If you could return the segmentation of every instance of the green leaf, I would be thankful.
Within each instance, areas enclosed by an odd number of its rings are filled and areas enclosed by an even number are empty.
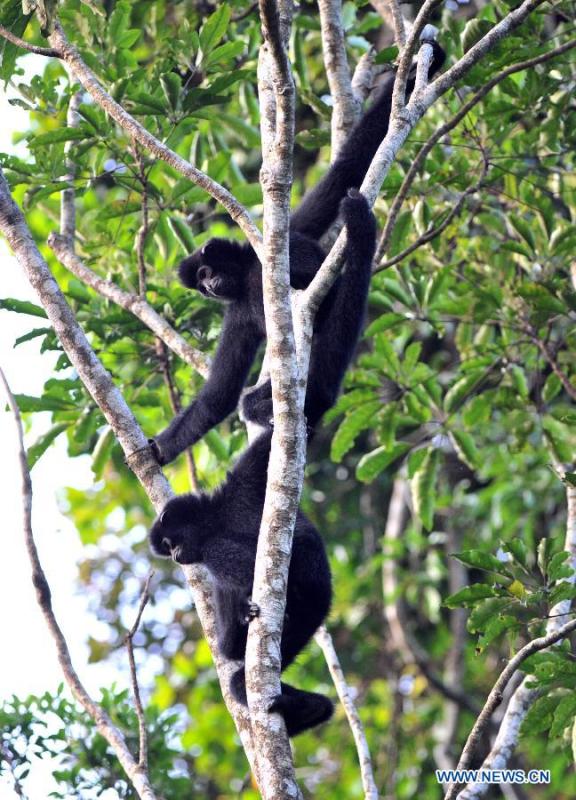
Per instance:
[[[0,299],[0,308],[18,313],[31,315],[43,318],[47,318],[47,315],[43,308],[27,301],[23,301],[12,298]]]
[[[36,442],[31,446],[29,448],[27,454],[28,465],[31,470],[52,443],[60,434],[68,429],[69,425],[68,423],[61,423],[54,426],[45,434],[38,438]]]
[[[373,63],[379,65],[393,62],[397,58],[399,50],[396,46],[391,46],[384,48],[377,53],[374,59]]]
[[[521,398],[525,400],[529,398],[529,388],[525,372],[519,365],[514,364],[510,366],[510,373],[513,385]]]
[[[229,456],[228,449],[223,439],[216,430],[212,429],[204,436],[204,440],[211,451],[212,451],[219,461],[226,461]]]
[[[52,328],[36,328],[19,337],[15,340],[14,347],[38,337],[48,334],[52,332]]]
[[[15,397],[19,410],[24,413],[28,412],[51,411],[65,410],[72,408],[71,403],[54,397],[48,396],[36,397],[18,394]]]
[[[125,0],[118,1],[115,8],[108,21],[107,30],[111,41],[117,44],[124,33],[127,31],[130,19],[130,3]]]
[[[453,556],[463,563],[473,567],[492,572],[500,573],[506,575],[508,571],[504,562],[502,562],[496,557],[491,554],[481,550],[471,549],[472,550],[463,551],[459,553],[454,553]]]
[[[199,40],[204,57],[206,57],[215,47],[225,34],[229,24],[231,14],[231,10],[229,4],[223,3],[206,21],[202,27],[199,34]]]
[[[449,413],[456,411],[479,384],[486,377],[484,372],[474,371],[457,380],[450,388],[447,392],[444,399],[444,409]]]
[[[205,60],[206,66],[212,65],[218,62],[224,62],[229,61],[237,56],[241,55],[245,50],[246,46],[244,41],[240,40],[236,41],[228,42],[215,48]],[[211,89],[216,92],[212,85]]]
[[[114,433],[110,427],[107,425],[105,429],[99,437],[93,451],[92,463],[91,467],[94,474],[97,479],[101,478],[105,466],[108,462],[116,440]]]
[[[22,4],[21,0],[10,0],[0,5],[0,23],[7,29],[17,37],[22,38],[31,16],[22,14]],[[17,56],[26,55],[26,51],[1,37],[0,42],[0,78],[6,85],[14,73]]]
[[[485,584],[476,583],[466,587],[451,595],[445,599],[444,604],[449,608],[468,607],[476,605],[479,601],[498,596],[496,590]]]
[[[33,136],[28,143],[29,147],[33,148],[69,141],[86,139],[92,136],[92,132],[87,130],[85,126],[82,125],[77,128],[62,128]]]
[[[384,447],[380,447],[371,452],[364,455],[359,462],[356,471],[356,477],[360,480],[366,483],[370,482],[388,466],[402,456],[410,449],[410,445],[403,443],[398,443],[391,449]]]
[[[181,85],[180,77],[173,73],[166,73],[160,77],[160,82],[167,100],[170,106],[174,111],[178,109],[180,101]]]
[[[372,322],[367,328],[365,332],[365,336],[372,336],[387,330],[397,325],[402,322],[406,321],[406,317],[404,315],[391,312],[382,315]]]
[[[467,22],[461,36],[461,40],[463,52],[465,53],[487,33],[491,30],[492,26],[488,20],[474,18]]]
[[[182,220],[176,217],[169,217],[169,224],[177,238],[181,244],[185,253],[190,253],[194,251],[195,247],[195,242],[193,234],[188,224]]]
[[[504,632],[511,629],[517,629],[520,625],[519,621],[514,616],[508,615],[492,617],[487,623],[485,627],[484,632],[478,640],[478,647],[479,651],[483,650]]]
[[[479,455],[472,435],[462,430],[452,430],[449,434],[453,444],[460,459],[473,470],[478,466],[479,460]]]
[[[353,445],[356,438],[361,431],[371,426],[374,416],[382,407],[381,401],[372,401],[354,409],[352,412],[348,413],[341,424],[332,441],[331,452],[332,461],[339,462],[350,449]]]
[[[426,529],[431,530],[433,525],[435,502],[436,480],[440,457],[440,452],[434,448],[428,448],[426,455],[411,481],[411,488],[414,507],[414,511]]]

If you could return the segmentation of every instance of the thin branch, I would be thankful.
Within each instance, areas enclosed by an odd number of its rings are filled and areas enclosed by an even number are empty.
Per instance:
[[[134,143],[134,157],[138,170],[138,174],[142,188],[142,221],[137,233],[135,243],[138,270],[139,290],[139,295],[143,300],[146,296],[146,266],[145,262],[144,249],[149,229],[149,217],[148,200],[149,186],[143,158],[137,143]]]
[[[399,0],[385,0],[385,4],[389,10],[389,14],[392,20],[394,29],[395,41],[399,49],[403,48],[406,43],[406,37],[405,20],[401,9]]]
[[[73,249],[76,229],[75,190],[73,186],[63,190],[61,194],[60,213],[60,233],[69,243]],[[82,92],[76,92],[71,97],[68,106],[66,123],[68,128],[77,128],[80,121],[78,110],[82,100]],[[74,141],[68,140],[64,146],[66,174],[63,176],[63,180],[72,184],[76,176],[76,164],[70,156]]]
[[[111,377],[97,358],[32,237],[20,210],[11,197],[6,179],[0,168],[0,231],[4,234],[16,257],[45,310],[57,336],[80,379],[99,407],[113,430],[131,468],[145,490],[154,507],[160,512],[172,495],[171,488],[151,452],[144,435],[122,395],[113,383]],[[212,585],[205,568],[190,565],[183,568],[203,630],[213,656],[224,700],[235,722],[246,754],[253,769],[257,767],[252,742],[250,722],[246,709],[234,700],[229,689],[231,676],[235,668],[234,664],[223,659],[219,653],[212,597]]]
[[[143,800],[160,800],[151,785],[146,769],[135,760],[126,743],[123,733],[113,723],[103,708],[92,699],[87,692],[73,666],[66,640],[58,624],[52,608],[51,591],[40,561],[34,538],[32,526],[32,484],[24,444],[23,429],[19,409],[2,370],[0,368],[0,379],[16,424],[18,440],[18,455],[22,482],[23,526],[26,547],[32,570],[32,581],[35,587],[37,600],[56,648],[59,663],[66,681],[74,696],[93,720],[99,732],[111,746],[139,797]]]
[[[148,771],[148,737],[145,718],[145,713],[142,702],[141,697],[134,654],[133,640],[140,624],[143,612],[150,597],[149,588],[151,579],[154,575],[154,571],[150,570],[145,580],[136,617],[132,626],[127,632],[125,636],[125,643],[127,648],[130,670],[132,688],[139,731],[139,751],[138,764],[141,769]]]
[[[0,25],[0,37],[29,52],[47,57],[52,57],[61,59],[63,57],[60,51],[55,48],[48,48],[31,44],[15,35],[9,30],[2,25]]]
[[[375,781],[370,753],[364,729],[352,696],[352,691],[346,680],[330,635],[324,625],[315,633],[315,640],[321,649],[323,653],[340,700],[345,711],[354,739],[358,755],[365,800],[378,800],[379,796]]]
[[[202,377],[207,377],[209,370],[209,361],[205,355],[188,344],[184,338],[159,314],[143,299],[138,296],[125,291],[112,282],[100,277],[86,266],[80,258],[72,250],[67,240],[53,233],[48,237],[48,243],[60,262],[78,278],[102,296],[133,314],[174,352],[187,363],[194,367]]]
[[[489,168],[489,163],[485,161],[480,178],[471,186],[461,193],[453,207],[440,225],[431,228],[423,234],[414,242],[399,253],[391,258],[376,266],[373,270],[374,274],[383,271],[399,263],[416,250],[441,235],[443,232],[460,213],[468,197],[478,192],[481,188]]]
[[[184,159],[154,136],[118,104],[103,88],[94,74],[84,62],[76,49],[68,40],[58,21],[48,40],[56,47],[76,78],[99,106],[133,139],[158,158],[162,160],[192,182],[205,190],[221,204],[243,231],[258,255],[261,247],[261,235],[247,211],[233,196],[229,191]]]
[[[341,0],[319,0],[318,4],[320,17],[322,50],[327,78],[333,102],[333,107],[331,119],[331,161],[334,161],[349,132],[359,115],[360,107],[352,87],[350,71],[346,54],[346,46],[344,30],[342,20],[342,5]]]
[[[435,131],[413,160],[398,192],[387,214],[386,222],[376,254],[375,261],[379,261],[388,248],[392,233],[400,210],[416,177],[426,158],[436,144],[447,134],[454,129],[467,114],[496,86],[506,78],[513,74],[533,67],[556,57],[576,47],[576,39],[537,57],[520,62],[510,66],[491,79],[465,103],[459,111],[447,122]]]

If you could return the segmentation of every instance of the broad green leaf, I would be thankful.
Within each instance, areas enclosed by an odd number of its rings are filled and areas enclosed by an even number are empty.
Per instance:
[[[26,314],[43,318],[47,318],[47,315],[43,308],[40,307],[29,301],[23,301],[12,298],[0,299],[0,308],[22,314]]]
[[[443,604],[449,608],[468,607],[476,605],[479,601],[498,596],[496,590],[489,585],[476,583],[466,587],[451,595],[445,599]]]
[[[37,462],[56,438],[69,427],[69,423],[62,423],[54,426],[45,434],[38,438],[34,444],[28,448],[27,455],[28,465],[31,470]]]
[[[460,459],[472,469],[476,469],[479,463],[479,455],[475,443],[474,438],[470,433],[460,430],[451,430],[449,434],[453,444]]]
[[[474,549],[452,554],[461,562],[473,567],[492,572],[507,574],[506,564],[491,554],[481,550]]]
[[[332,461],[339,462],[350,449],[353,445],[356,438],[360,432],[371,426],[374,416],[382,407],[381,401],[372,401],[354,409],[354,410],[348,413],[340,425],[332,441],[331,454]]]
[[[199,35],[199,40],[204,57],[208,55],[215,47],[224,35],[230,22],[231,10],[228,4],[223,3],[206,21],[201,28]]]
[[[356,471],[356,477],[360,480],[366,483],[370,482],[388,466],[402,456],[410,449],[410,445],[402,443],[398,443],[391,449],[384,447],[380,447],[373,451],[364,455],[359,462]]]
[[[426,455],[411,481],[411,488],[414,507],[414,511],[426,529],[431,530],[433,526],[434,513],[436,496],[436,481],[440,457],[440,452],[434,448],[428,448]]]

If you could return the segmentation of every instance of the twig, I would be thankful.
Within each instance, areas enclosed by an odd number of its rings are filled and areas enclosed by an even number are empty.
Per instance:
[[[75,190],[73,186],[63,190],[61,194],[60,215],[60,233],[67,241],[72,249],[74,248],[74,241],[76,230]],[[67,114],[67,127],[72,128],[77,128],[80,121],[78,110],[82,100],[82,92],[75,92],[70,99]],[[68,140],[64,146],[66,173],[62,179],[73,184],[76,174],[76,164],[70,156],[74,141]]]
[[[68,41],[60,24],[56,22],[54,31],[48,39],[56,47],[76,78],[99,106],[123,129],[137,142],[158,158],[162,160],[192,182],[205,190],[220,203],[238,224],[258,255],[261,247],[261,235],[247,211],[233,196],[229,191],[173,151],[153,135],[119,105],[103,88],[93,73],[82,59],[74,46]]]
[[[395,39],[398,48],[403,48],[406,43],[406,39],[405,20],[401,9],[399,0],[385,0],[385,4],[389,10],[389,14],[393,23]]]
[[[489,168],[489,163],[485,161],[480,178],[470,187],[460,194],[455,204],[441,224],[428,230],[423,234],[414,242],[399,253],[375,267],[372,272],[376,273],[383,271],[399,263],[410,254],[421,247],[439,236],[461,212],[467,198],[480,190]]]
[[[154,570],[150,570],[145,580],[136,617],[132,627],[127,632],[125,636],[125,640],[128,656],[130,669],[131,681],[136,713],[138,721],[139,735],[139,751],[138,764],[140,768],[146,771],[148,770],[148,738],[144,710],[141,697],[134,654],[133,640],[140,624],[141,618],[146,605],[150,597],[149,591],[150,581],[154,574]]]
[[[352,696],[351,689],[346,680],[330,635],[324,625],[315,633],[315,639],[323,653],[340,700],[345,711],[354,739],[358,755],[365,800],[378,800],[379,795],[375,782],[371,758],[365,732]]]
[[[63,57],[60,51],[55,48],[48,48],[31,44],[22,39],[14,34],[2,25],[0,25],[0,36],[15,45],[31,53],[48,57],[52,57],[61,59]]]
[[[379,261],[389,245],[392,232],[402,205],[417,174],[431,150],[445,135],[455,128],[466,115],[496,86],[507,77],[517,72],[525,70],[554,58],[576,47],[576,40],[573,40],[548,52],[537,57],[520,62],[510,66],[491,79],[465,103],[462,107],[450,120],[435,131],[413,160],[387,215],[387,219],[376,254],[375,261]]]
[[[145,168],[143,159],[136,142],[134,144],[134,157],[138,170],[138,174],[142,188],[142,221],[136,236],[135,245],[138,269],[139,291],[140,297],[145,300],[146,294],[146,269],[144,253],[144,249],[149,228],[148,197],[148,179]]]
[[[75,254],[66,240],[54,233],[47,238],[49,245],[61,263],[78,278],[105,298],[110,300],[134,315],[155,334],[174,352],[187,363],[194,367],[202,377],[207,377],[209,370],[209,361],[205,355],[188,344],[184,338],[160,315],[145,300],[138,296],[125,291],[112,282],[100,277],[86,266],[80,258]]]
[[[342,21],[342,5],[341,0],[318,0],[320,19],[322,49],[327,78],[333,102],[333,107],[331,119],[331,161],[334,161],[351,128],[359,115],[360,107],[352,88],[350,73],[346,52],[345,36]]]
[[[159,800],[150,783],[146,769],[135,760],[128,747],[122,733],[113,723],[105,711],[88,694],[73,666],[66,640],[58,624],[52,608],[50,588],[39,559],[32,528],[32,484],[24,444],[22,423],[18,407],[2,370],[0,368],[0,379],[16,424],[18,440],[18,455],[22,482],[23,526],[26,547],[32,568],[32,581],[35,587],[37,600],[56,648],[59,663],[66,681],[74,696],[94,721],[99,732],[111,746],[139,797],[145,800]]]

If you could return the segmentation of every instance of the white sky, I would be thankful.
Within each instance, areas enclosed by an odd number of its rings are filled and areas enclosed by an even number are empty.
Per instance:
[[[62,679],[52,642],[48,635],[35,599],[21,528],[20,476],[18,470],[15,427],[11,415],[4,411],[5,403],[0,391],[0,441],[2,445],[0,464],[0,495],[2,499],[2,553],[0,563],[0,702],[14,694],[23,697],[55,689]],[[56,441],[32,470],[34,497],[33,514],[34,532],[42,563],[52,590],[54,609],[71,648],[73,661],[87,688],[93,692],[114,679],[109,667],[102,665],[86,665],[87,649],[83,641],[90,626],[83,598],[75,593],[76,563],[82,553],[79,538],[71,522],[60,513],[56,495],[65,486],[87,488],[92,482],[89,457],[68,459],[64,441]],[[51,376],[57,353],[40,354],[39,339],[12,348],[14,340],[29,329],[32,318],[0,309],[0,363],[14,392],[40,396],[44,382]],[[15,260],[11,257],[4,241],[0,239],[0,297],[10,297],[37,302],[34,293]],[[0,152],[13,152],[12,132],[28,128],[28,115],[24,110],[8,105],[7,98],[15,92],[0,87]],[[50,778],[50,765],[36,763],[24,784],[29,800],[45,800],[54,786]],[[27,445],[49,426],[49,416],[43,413],[32,431],[27,433]],[[18,800],[9,782],[0,779],[0,800]],[[33,56],[25,59],[31,73],[37,58]],[[112,798],[116,794],[108,792],[101,797]]]

